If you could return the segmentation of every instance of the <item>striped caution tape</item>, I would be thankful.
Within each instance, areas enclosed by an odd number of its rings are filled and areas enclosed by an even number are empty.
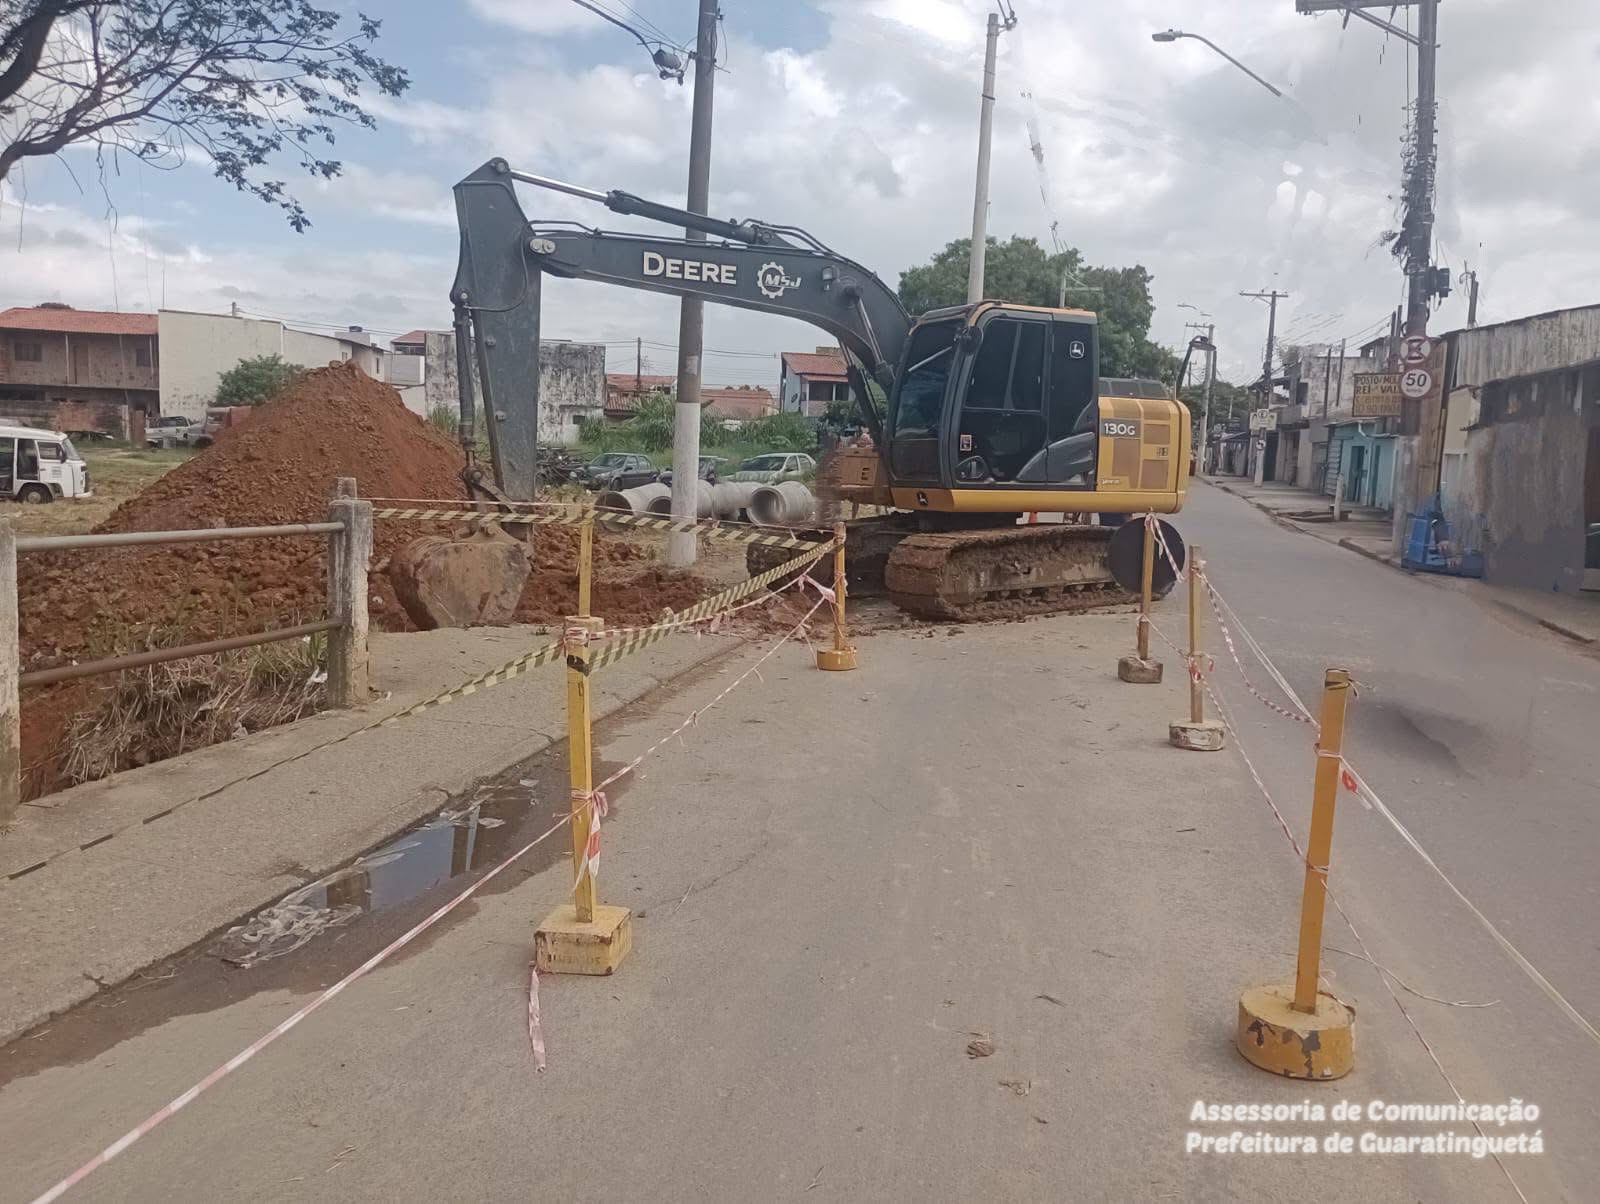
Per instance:
[[[528,652],[496,668],[479,675],[459,685],[387,717],[362,731],[388,726],[404,719],[472,695],[482,689],[488,689],[563,657],[565,644],[559,640]]]
[[[373,518],[410,521],[468,523],[476,527],[503,525],[579,525],[591,521],[610,527],[628,527],[650,531],[702,534],[709,538],[731,542],[783,548],[809,548],[817,546],[816,539],[752,529],[651,515],[635,515],[580,507],[566,511],[495,513],[458,509],[384,507],[373,509]]]
[[[660,640],[676,629],[714,616],[784,576],[798,571],[814,563],[836,547],[836,539],[820,543],[808,543],[809,551],[672,615],[649,628],[638,629],[618,639],[609,641],[595,653],[590,662],[591,670],[619,661],[628,655]]]

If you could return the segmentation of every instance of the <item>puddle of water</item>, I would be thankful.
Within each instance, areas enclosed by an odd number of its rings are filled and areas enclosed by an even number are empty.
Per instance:
[[[296,951],[326,931],[347,924],[359,916],[411,901],[443,882],[489,865],[500,856],[507,841],[499,830],[526,816],[535,802],[530,778],[484,786],[468,800],[454,800],[433,818],[387,844],[316,881],[301,887],[222,935],[206,951],[235,966],[246,967]]]

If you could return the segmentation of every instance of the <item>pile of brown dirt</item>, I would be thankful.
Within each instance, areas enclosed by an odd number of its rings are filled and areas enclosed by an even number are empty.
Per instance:
[[[96,531],[117,532],[306,522],[324,520],[338,477],[354,477],[362,497],[460,500],[462,455],[453,441],[406,409],[393,389],[348,364],[308,371],[291,389],[258,409],[243,425],[223,431],[215,444],[118,508]],[[27,554],[19,562],[20,638],[24,669],[36,669],[166,644],[196,642],[314,620],[325,614],[327,542],[320,536]],[[713,587],[693,576],[667,573],[645,562],[648,553],[630,541],[606,534],[596,541],[595,611],[617,624],[643,622],[704,596]],[[32,794],[60,785],[50,768],[71,715],[92,700],[93,681],[24,692],[23,746]],[[521,621],[556,621],[576,608],[577,529],[543,526],[534,531],[536,567],[516,613]],[[379,519],[369,586],[375,629],[411,630],[384,571],[391,556],[416,536],[441,529]]]

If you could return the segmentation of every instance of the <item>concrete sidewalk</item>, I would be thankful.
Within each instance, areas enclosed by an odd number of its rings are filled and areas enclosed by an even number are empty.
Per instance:
[[[565,738],[564,680],[559,662],[343,743],[328,743],[554,639],[543,629],[520,627],[372,636],[373,674],[380,700],[358,710],[324,714],[26,803],[12,829],[0,837],[0,964],[8,968],[0,998],[0,1043],[331,871],[441,806],[450,797]],[[684,635],[639,653],[596,676],[595,717],[601,719],[737,642],[733,638]]]
[[[1236,496],[1272,517],[1280,525],[1315,537],[1408,573],[1393,550],[1392,521],[1386,513],[1360,508],[1347,511],[1348,518],[1332,522],[1331,501],[1326,496],[1279,483],[1256,484],[1243,478],[1205,477],[1205,482]],[[1578,595],[1547,593],[1493,584],[1482,580],[1416,573],[1412,574],[1446,588],[1470,591],[1482,600],[1584,645],[1600,647],[1600,594]]]

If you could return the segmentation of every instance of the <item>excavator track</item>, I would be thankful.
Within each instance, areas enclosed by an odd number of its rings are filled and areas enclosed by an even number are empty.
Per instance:
[[[888,595],[899,608],[925,619],[960,622],[1006,619],[1085,610],[1131,602],[1134,597],[1113,580],[1107,558],[1111,528],[1075,525],[1040,525],[916,534],[903,538],[889,555],[885,577]]]
[[[917,529],[915,515],[898,513],[851,520],[846,523],[846,572],[850,594],[854,597],[874,597],[884,595],[886,566],[895,547]],[[797,555],[792,549],[753,544],[748,546],[746,556],[747,570],[752,577]],[[833,573],[832,557],[825,557],[809,570],[812,577],[825,585],[831,585]]]

